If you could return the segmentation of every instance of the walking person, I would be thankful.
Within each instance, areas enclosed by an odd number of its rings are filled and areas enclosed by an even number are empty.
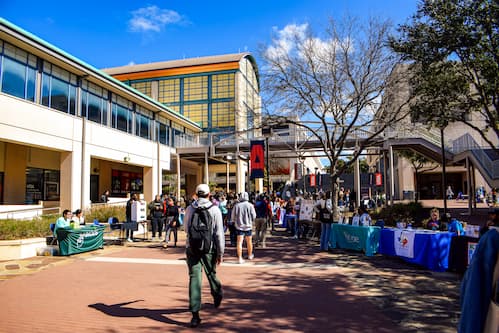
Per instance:
[[[261,194],[257,199],[255,205],[256,216],[255,223],[256,240],[255,247],[259,247],[261,243],[262,248],[266,248],[266,242],[265,244],[266,237],[267,225],[268,221],[272,216],[272,212],[268,198]]]
[[[189,309],[193,315],[190,323],[191,327],[196,327],[202,322],[199,313],[201,306],[202,267],[204,268],[214,302],[215,309],[219,307],[223,298],[222,286],[216,274],[216,266],[222,263],[225,245],[222,216],[220,209],[212,204],[209,198],[210,194],[210,190],[208,184],[199,184],[196,188],[197,199],[191,205],[187,207],[184,220],[184,224],[187,235],[186,240],[186,249],[187,263],[189,271]],[[200,236],[205,236],[203,242],[199,242],[200,230],[204,230],[205,234]],[[204,220],[206,228],[199,227]]]
[[[325,195],[323,194],[321,199],[318,200],[316,206],[318,210],[319,214],[319,219],[321,223],[321,229],[320,250],[323,251],[329,251],[329,241],[331,232],[332,216],[332,202],[330,196],[330,192],[327,192]]]
[[[234,221],[237,232],[237,239],[236,250],[238,258],[238,262],[241,264],[245,262],[242,257],[242,246],[244,239],[246,243],[248,254],[248,259],[251,260],[254,258],[252,240],[252,232],[253,222],[256,217],[256,212],[254,207],[252,203],[247,200],[249,200],[249,196],[247,192],[243,192],[240,198],[240,202],[236,204],[233,208],[232,215],[232,220]]]
[[[179,215],[179,208],[174,202],[173,198],[169,197],[167,200],[167,205],[165,209],[165,214],[166,218],[165,223],[166,227],[165,236],[165,243],[163,247],[167,248],[171,238],[171,234],[173,231],[174,241],[174,246],[175,248],[177,243],[178,237]]]
[[[150,202],[148,206],[151,219],[152,231],[152,239],[156,241],[156,232],[158,235],[158,239],[161,239],[163,226],[163,221],[164,215],[163,213],[164,209],[164,205],[160,195],[156,195],[154,200]]]

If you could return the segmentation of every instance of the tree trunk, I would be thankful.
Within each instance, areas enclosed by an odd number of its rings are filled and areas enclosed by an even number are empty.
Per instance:
[[[333,222],[337,222],[339,221],[340,213],[338,207],[339,184],[339,177],[336,175],[331,175],[332,184],[331,188],[332,188],[331,196],[333,212]]]

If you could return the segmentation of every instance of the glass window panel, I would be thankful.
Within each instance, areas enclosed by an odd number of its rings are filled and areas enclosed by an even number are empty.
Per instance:
[[[212,104],[212,128],[225,127],[235,127],[235,107],[234,102],[220,102]]]
[[[73,115],[76,115],[76,95],[77,91],[76,86],[72,85],[70,85],[69,88],[70,99],[69,104],[69,113]]]
[[[184,101],[206,100],[208,96],[208,76],[199,76],[197,77],[192,77],[184,78],[184,87],[183,85],[184,93]]]
[[[172,103],[180,103],[180,79],[171,79],[163,80],[159,81],[158,101],[165,104]]]
[[[227,98],[234,98],[234,88],[235,90],[234,81],[234,73],[230,73],[226,74],[218,74],[212,76],[212,99]]]
[[[192,104],[184,105],[184,116],[197,123],[203,128],[205,128],[209,127],[208,118],[208,104],[202,103],[204,104]]]
[[[36,72],[35,68],[28,67],[27,70],[27,81],[26,90],[27,88],[26,95],[26,99],[32,101],[36,100],[35,99],[36,79]]]
[[[14,60],[7,57],[3,57],[2,72],[2,92],[9,94],[13,96],[21,98],[25,98],[25,86],[26,70],[26,66]]]
[[[151,81],[147,81],[149,82],[133,82],[131,83],[131,87],[133,87],[135,89],[148,96],[152,96],[151,93],[151,85],[152,85]]]
[[[69,91],[69,87],[67,83],[53,76],[51,82],[51,86],[50,107],[51,107],[60,111],[68,112],[69,104],[69,97],[68,95]]]
[[[88,94],[88,103],[87,116],[89,120],[99,123],[101,123],[101,110],[102,104],[101,106],[102,100],[98,97],[92,94]]]

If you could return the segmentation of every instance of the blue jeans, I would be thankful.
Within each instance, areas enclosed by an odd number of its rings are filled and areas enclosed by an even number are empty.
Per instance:
[[[320,249],[325,251],[329,250],[329,243],[331,231],[331,223],[321,223],[321,234],[320,245]]]

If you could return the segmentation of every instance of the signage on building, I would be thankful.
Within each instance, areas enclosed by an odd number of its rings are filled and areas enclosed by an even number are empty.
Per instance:
[[[375,185],[378,186],[382,186],[382,174],[380,172],[376,172],[375,175]]]

